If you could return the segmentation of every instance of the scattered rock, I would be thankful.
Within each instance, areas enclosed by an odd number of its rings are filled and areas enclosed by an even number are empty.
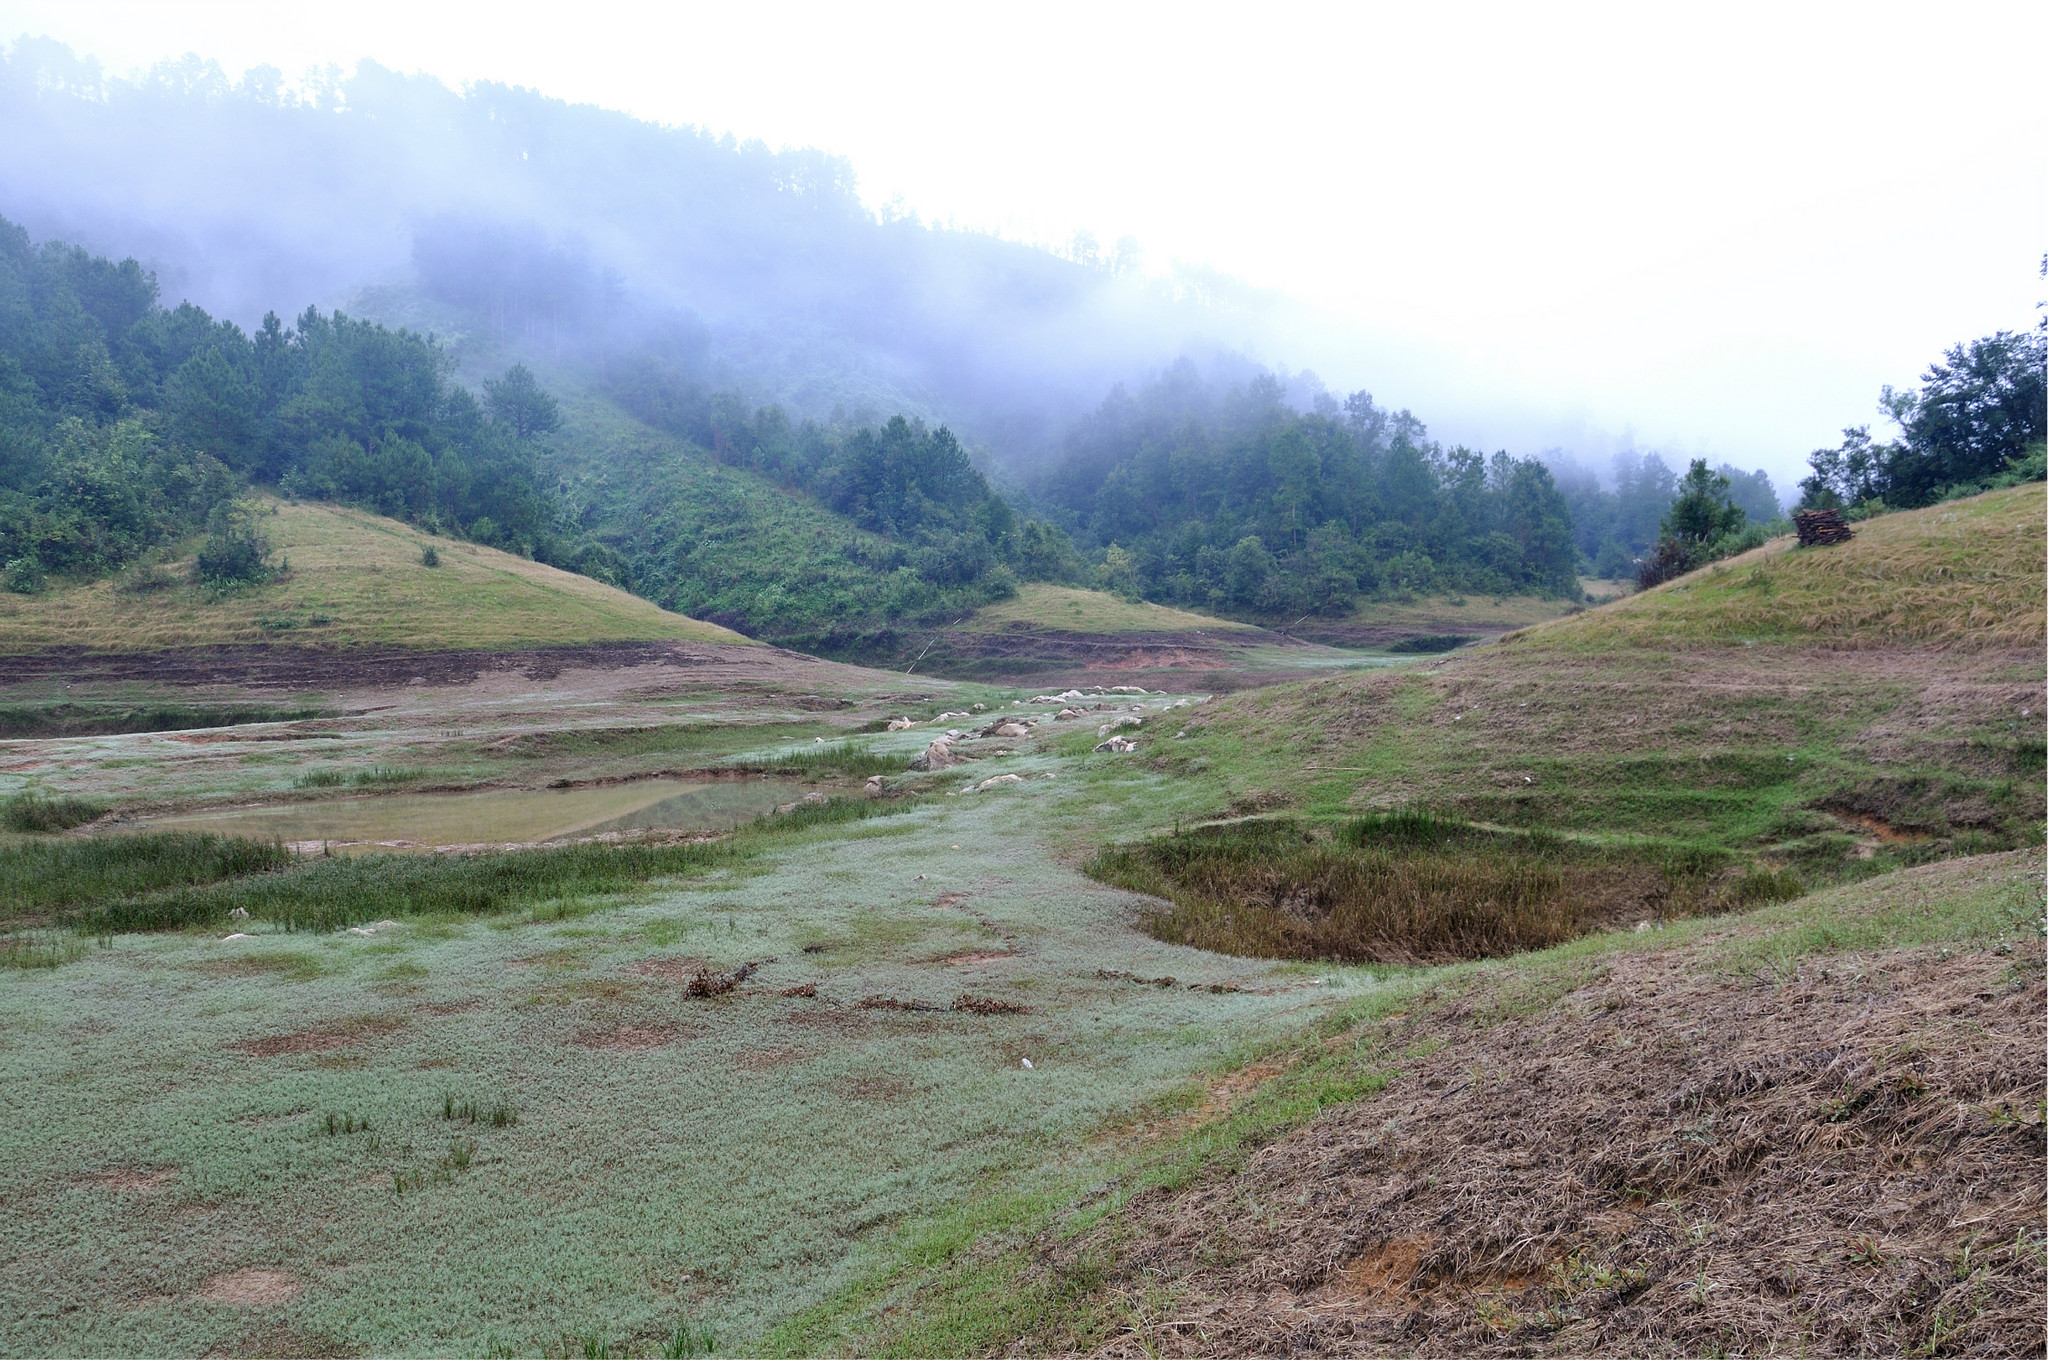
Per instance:
[[[1022,1069],[1030,1070],[1035,1067],[1028,1057],[1020,1059]]]
[[[1023,776],[1015,774],[1005,774],[988,779],[975,786],[975,792],[988,791],[999,786],[1024,782]]]
[[[1142,687],[1122,685],[1124,686],[1109,686],[1105,692],[1110,693],[1145,695],[1149,692]]]
[[[1084,716],[1084,710],[1071,707],[1066,707],[1053,716],[1053,721],[1061,721]]]
[[[222,938],[222,942],[229,942],[245,940],[253,937],[249,933],[237,932]]]
[[[900,717],[889,720],[886,730],[891,732],[910,729],[917,725],[914,721],[906,717]]]
[[[249,913],[245,907],[235,907],[228,914],[229,919],[239,921],[249,919]]]
[[[1099,744],[1093,749],[1097,752],[1122,753],[1129,753],[1137,750],[1137,743],[1131,739],[1120,736],[1113,736]]]
[[[1142,725],[1142,719],[1129,715],[1122,715],[1098,727],[1098,737],[1105,736],[1121,727]]]
[[[1031,730],[1028,724],[1013,718],[1002,718],[980,731],[979,735],[984,738],[1000,737],[1005,738],[1012,738],[1028,736]]]
[[[963,759],[952,750],[949,738],[943,737],[932,742],[925,751],[910,762],[910,769],[927,772],[950,768],[961,763]]]
[[[884,791],[884,785],[882,775],[869,776],[864,786],[864,793],[870,797],[880,796]]]

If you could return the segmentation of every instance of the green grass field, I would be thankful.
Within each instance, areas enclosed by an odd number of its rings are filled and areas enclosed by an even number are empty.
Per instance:
[[[291,570],[277,581],[216,599],[188,581],[189,558],[169,562],[165,587],[136,591],[140,569],[107,580],[61,585],[34,596],[0,594],[0,654],[22,654],[69,648],[122,653],[225,644],[262,644],[336,649],[365,645],[431,649],[496,649],[660,640],[747,643],[739,634],[659,608],[613,587],[484,546],[433,537],[393,520],[328,504],[272,502],[260,525]],[[441,565],[429,568],[421,560],[426,547],[435,548]]]
[[[1,1251],[0,1351],[650,1355],[677,1352],[956,1354],[1176,1347],[1177,1299],[1211,1298],[1193,1276],[1144,1273],[1151,1212],[1215,1191],[1237,1205],[1269,1150],[1398,1094],[1418,1064],[1504,1019],[1552,1021],[1613,973],[1725,988],[1746,1006],[1823,967],[1883,990],[1897,950],[2034,984],[2039,975],[2043,736],[2040,640],[2001,620],[2040,615],[2039,487],[1870,522],[1846,550],[1766,555],[1772,588],[1739,593],[1746,561],[1452,657],[1208,699],[1147,693],[1028,734],[966,742],[973,764],[922,776],[904,768],[939,727],[1049,709],[1012,692],[803,663],[666,679],[524,678],[395,694],[392,709],[248,734],[81,736],[17,744],[9,783],[126,808],[331,797],[368,771],[515,788],[724,766],[846,778],[882,770],[888,798],[809,805],[703,845],[324,861],[192,840],[123,858],[50,832],[15,832],[0,852]],[[1423,967],[1382,945],[1432,911],[1450,887],[1479,898],[1507,884],[1547,915],[1488,937],[1499,947],[1563,940],[1542,951]],[[1317,895],[1359,906],[1390,882],[1412,896],[1411,921],[1361,917],[1351,963],[1334,935],[1199,936],[1218,953],[1147,933],[1174,906],[1314,914]],[[1706,908],[1767,901],[1796,880],[1813,893],[1733,915],[1656,911],[1621,932],[1567,898],[1584,887],[1671,894],[1698,885]],[[1303,1208],[1292,1195],[1215,1234],[1214,1269],[1236,1237]],[[1726,1298],[1764,1297],[1749,1267],[1712,1276]],[[1415,958],[1467,954],[1461,917]],[[1980,593],[1992,602],[1981,628],[1944,622]],[[1093,749],[1120,717],[1136,752]],[[1384,1027],[1401,1018],[1426,1030],[1392,1048]],[[1425,864],[1385,839],[1427,835]],[[874,731],[898,711],[921,726]]]
[[[1025,627],[1088,634],[1113,634],[1169,632],[1229,632],[1250,630],[1249,625],[1141,601],[1127,601],[1106,592],[1036,583],[1021,585],[1016,598],[981,607],[962,627],[969,632],[993,632]]]

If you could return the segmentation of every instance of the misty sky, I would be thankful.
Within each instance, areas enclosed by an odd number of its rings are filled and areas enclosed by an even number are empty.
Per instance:
[[[1873,417],[1880,383],[1908,383],[1948,343],[2033,322],[2048,224],[2048,132],[2037,95],[2048,5],[983,5],[257,4],[140,5],[0,0],[0,39],[47,33],[119,73],[191,51],[237,74],[262,62],[295,73],[365,57],[457,84],[485,78],[780,145],[813,145],[851,158],[867,201],[1030,240],[1137,237],[1149,263],[1205,265],[1301,304],[1266,315],[1255,356],[1414,408],[1445,436],[1527,452],[1557,442],[1597,455],[1621,439],[1768,468],[1786,486],[1810,449]]]

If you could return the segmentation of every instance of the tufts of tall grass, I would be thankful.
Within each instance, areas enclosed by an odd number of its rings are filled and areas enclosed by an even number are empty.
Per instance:
[[[661,846],[581,844],[467,856],[389,855],[306,858],[276,873],[263,873],[106,902],[79,916],[80,926],[102,934],[176,929],[219,924],[239,907],[253,919],[295,930],[333,931],[364,921],[418,914],[482,915],[546,900],[625,892],[655,879],[700,871],[733,856],[726,841]]]
[[[90,948],[87,941],[73,934],[41,932],[0,936],[0,968],[28,969],[56,967],[82,957]]]
[[[290,854],[279,845],[190,833],[145,834],[27,842],[0,847],[0,923],[72,923],[119,900],[282,869],[292,863]]]
[[[0,803],[0,824],[13,831],[29,833],[50,833],[63,831],[94,820],[105,812],[107,806],[100,801],[76,796],[47,796],[31,790],[14,796]]]
[[[1630,921],[1734,909],[1799,895],[1797,876],[1761,868],[1734,875],[1720,852],[1593,848],[1551,837],[1488,832],[1417,810],[1358,819],[1331,836],[1292,822],[1245,823],[1105,850],[1087,868],[1094,877],[1170,901],[1147,920],[1150,931],[1163,940],[1248,956],[1410,963],[1500,956],[1554,945],[1593,930]]]
[[[745,858],[790,833],[904,811],[916,804],[910,801],[836,798],[761,817],[726,839],[676,844],[588,843],[461,856],[401,855],[296,858],[278,845],[178,833],[78,840],[0,848],[0,919],[66,924],[97,935],[219,926],[239,909],[251,919],[295,930],[332,931],[369,920],[426,914],[485,915],[549,902],[627,893],[655,880],[694,874]]]
[[[878,754],[865,744],[847,741],[798,750],[762,760],[737,763],[734,767],[748,772],[823,777],[833,776],[862,777],[875,774],[900,773],[906,766],[902,756]]]

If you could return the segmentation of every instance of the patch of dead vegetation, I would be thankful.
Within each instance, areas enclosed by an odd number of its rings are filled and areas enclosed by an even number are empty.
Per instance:
[[[1677,952],[1625,956],[1536,1014],[1483,983],[1464,998],[1435,997],[1371,1036],[1400,1074],[1382,1093],[1343,1105],[1256,1155],[1243,1173],[1137,1198],[1126,1213],[1047,1256],[1064,1265],[1091,1251],[1114,1256],[1112,1292],[1170,1291],[1177,1316],[1127,1331],[1098,1354],[1419,1354],[1880,1353],[2037,1354],[2048,1266],[2040,1241],[2044,1203],[2041,1052],[2048,1033],[2041,941],[2010,954],[1925,948],[1810,960],[1787,980],[1701,975]]]
[[[236,1051],[258,1058],[323,1053],[356,1045],[403,1028],[408,1023],[402,1016],[372,1015],[345,1019],[326,1026],[245,1041],[229,1046]]]
[[[304,1284],[288,1271],[262,1269],[245,1269],[212,1277],[200,1290],[198,1296],[207,1302],[237,1307],[270,1307],[290,1302],[302,1292]]]
[[[944,955],[928,961],[941,965],[961,967],[980,965],[1020,957],[1020,952],[1012,949],[968,951]]]

